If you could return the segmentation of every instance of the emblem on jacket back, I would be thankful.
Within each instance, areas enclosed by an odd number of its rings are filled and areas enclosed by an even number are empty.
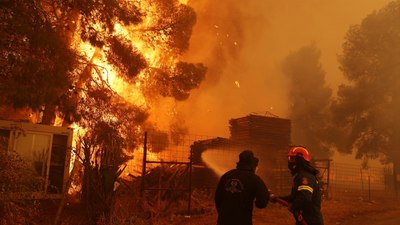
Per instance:
[[[230,179],[226,182],[225,186],[225,190],[232,193],[238,193],[242,192],[244,188],[242,182],[238,179]]]

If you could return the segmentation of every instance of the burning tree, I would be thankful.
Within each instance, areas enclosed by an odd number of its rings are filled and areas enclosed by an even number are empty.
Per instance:
[[[338,96],[334,103],[333,108],[336,123],[346,136],[337,141],[342,144],[338,149],[344,152],[356,151],[356,157],[360,158],[364,156],[374,158],[385,156],[385,162],[394,161],[400,163],[399,147],[400,121],[398,117],[400,110],[399,80],[400,66],[400,19],[400,1],[394,1],[384,8],[365,17],[361,24],[350,27],[343,45],[343,53],[340,58],[341,69],[349,83],[340,86],[338,90]]]
[[[30,107],[33,111],[41,109],[44,106],[54,105],[62,95],[68,91],[72,83],[77,71],[79,57],[74,50],[69,48],[68,40],[62,36],[62,33],[57,31],[52,22],[46,17],[47,13],[40,5],[39,2],[27,1],[1,1],[0,27],[1,31],[0,47],[1,55],[0,61],[1,69],[0,78],[1,106],[8,105],[17,108]]]
[[[17,109],[28,109],[39,118],[38,121],[46,124],[67,126],[76,125],[84,130],[83,143],[83,162],[88,176],[90,171],[103,186],[105,193],[112,191],[104,180],[107,175],[114,181],[119,174],[120,166],[128,160],[127,154],[136,147],[155,100],[160,97],[171,97],[179,101],[187,99],[191,90],[198,87],[205,76],[206,68],[203,64],[179,61],[180,55],[188,49],[192,28],[196,21],[196,15],[192,8],[175,0],[126,1],[122,0],[29,0],[6,1],[0,3],[0,85],[0,106]]]
[[[206,69],[201,63],[191,63],[179,61],[180,54],[187,50],[192,28],[195,23],[196,16],[192,8],[175,0],[165,1],[103,1],[99,0],[87,1],[78,0],[72,1],[37,1],[2,1],[1,21],[3,38],[1,40],[1,72],[1,81],[2,104],[18,108],[29,107],[34,112],[44,112],[43,123],[52,124],[56,117],[67,124],[87,119],[80,109],[87,99],[93,98],[94,93],[107,93],[110,104],[121,104],[137,106],[132,112],[147,112],[151,107],[148,102],[157,95],[173,97],[179,101],[187,98],[191,89],[197,88],[204,77]]]

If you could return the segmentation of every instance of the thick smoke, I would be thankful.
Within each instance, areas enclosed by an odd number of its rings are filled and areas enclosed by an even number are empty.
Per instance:
[[[329,108],[332,92],[330,88],[325,85],[325,71],[321,68],[320,59],[320,50],[314,45],[309,45],[302,48],[286,57],[282,64],[282,70],[289,80],[289,96],[290,112],[289,117],[292,122],[292,138],[293,144],[306,146],[313,154],[316,158],[327,158],[329,151],[329,146],[326,142],[325,137],[329,136],[330,131],[329,127],[330,123]]]
[[[341,51],[341,46],[349,26],[360,23],[366,15],[386,5],[391,0],[376,0],[366,1],[362,0],[348,1],[344,0],[332,1],[325,0],[321,1],[307,0],[302,1],[282,0],[244,1],[230,0],[218,1],[206,0],[202,1],[192,0],[187,3],[197,12],[197,22],[193,30],[189,50],[184,57],[186,61],[203,62],[208,68],[206,79],[198,90],[194,90],[186,103],[176,105],[176,110],[182,112],[191,133],[219,136],[229,136],[228,119],[245,116],[251,113],[265,114],[267,111],[284,118],[288,118],[290,105],[288,100],[289,82],[280,70],[280,64],[286,56],[302,47],[314,42],[321,52],[321,64],[326,73],[326,84],[332,88],[335,94],[337,85],[343,81],[342,73],[338,68],[337,56]]]

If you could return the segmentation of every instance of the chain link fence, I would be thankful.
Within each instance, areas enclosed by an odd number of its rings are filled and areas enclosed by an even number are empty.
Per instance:
[[[380,198],[391,198],[396,196],[394,184],[393,168],[389,165],[380,167],[374,167],[362,168],[361,166],[341,163],[332,162],[330,170],[330,179],[329,192],[331,198],[339,197],[345,195],[365,199],[372,200]]]
[[[213,137],[202,135],[177,134],[149,131],[143,139],[143,146],[135,151],[134,158],[129,162],[125,172],[131,176],[141,177],[142,181],[141,190],[144,194],[149,193],[157,197],[158,201],[165,200],[169,196],[171,201],[181,201],[180,206],[176,210],[187,213],[192,213],[210,207],[203,204],[210,204],[210,201],[203,201],[202,198],[212,199],[219,177],[225,172],[236,167],[239,153],[246,149],[252,149],[261,160],[257,172],[264,180],[268,187],[275,193],[281,195],[290,193],[292,178],[287,168],[286,156],[287,150],[278,150],[272,146],[262,146],[252,143],[232,141],[230,138]],[[334,162],[330,160],[316,160],[315,165],[320,171],[320,179],[325,197],[331,199],[347,196],[372,200],[383,197],[395,197],[393,169],[389,166],[375,167],[364,169],[359,166]],[[166,209],[170,204],[160,208]]]

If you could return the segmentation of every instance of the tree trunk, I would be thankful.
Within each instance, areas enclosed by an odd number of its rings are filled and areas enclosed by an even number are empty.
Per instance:
[[[55,111],[56,108],[54,104],[47,104],[44,109],[42,118],[41,123],[43,124],[50,125],[54,125],[55,120],[56,116]]]

